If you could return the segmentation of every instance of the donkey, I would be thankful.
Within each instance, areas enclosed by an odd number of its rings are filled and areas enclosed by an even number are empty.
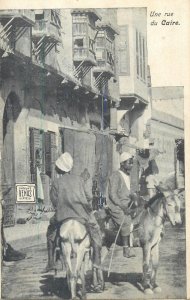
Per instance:
[[[87,228],[82,224],[78,220],[70,219],[62,224],[59,231],[59,234],[61,246],[61,253],[66,269],[67,277],[67,281],[69,289],[70,290],[72,299],[77,299],[77,285],[78,281],[81,281],[81,285],[82,287],[80,292],[82,299],[86,299],[86,293],[85,270],[85,260],[87,252],[89,252],[91,244],[90,241],[90,237]],[[104,287],[103,271],[97,266],[93,264],[93,288],[95,292],[99,292],[103,291]],[[75,261],[73,264],[72,262],[74,259],[71,259],[75,257]]]
[[[131,240],[134,246],[142,247],[143,255],[143,277],[141,286],[145,294],[150,294],[162,292],[159,286],[156,281],[156,276],[158,268],[159,258],[159,243],[163,234],[164,223],[168,219],[173,226],[177,224],[181,224],[180,206],[180,202],[177,190],[173,192],[159,192],[147,202],[143,201],[140,208],[138,208],[138,213],[136,217],[132,219],[131,234]],[[109,248],[114,241],[119,245],[122,245],[122,241],[120,236],[117,232],[104,228],[105,232],[105,242]],[[108,269],[110,270],[111,263]],[[101,228],[103,229],[103,225]],[[108,275],[109,277],[109,270]]]
[[[86,292],[85,275],[84,268],[85,256],[90,247],[90,237],[85,226],[76,220],[70,219],[62,224],[60,228],[61,255],[63,255],[63,260],[66,268],[67,280],[68,287],[71,293],[72,300],[77,299],[77,283],[80,278],[82,285],[81,293],[82,299],[86,299]],[[72,263],[71,256],[76,258],[74,263]]]
[[[156,276],[158,268],[159,258],[159,243],[161,238],[165,222],[167,218],[174,227],[177,224],[181,224],[180,205],[180,201],[178,196],[178,192],[177,190],[173,192],[166,192],[160,193],[159,197],[153,196],[148,202],[141,214],[138,223],[136,233],[134,230],[134,235],[138,236],[140,244],[142,248],[143,252],[143,277],[142,284],[145,294],[151,294],[161,292],[161,288],[159,286],[156,281]]]
[[[164,192],[151,198],[141,210],[137,217],[133,219],[133,223],[131,235],[138,239],[139,244],[143,251],[143,275],[142,286],[145,294],[151,294],[161,292],[161,289],[156,281],[156,277],[159,259],[159,243],[161,239],[165,221],[168,219],[172,225],[181,224],[180,206],[180,202],[177,191],[173,192]],[[82,285],[82,299],[86,298],[84,267],[83,263],[86,251],[88,251],[90,247],[90,238],[87,230],[85,226],[75,220],[69,220],[60,226],[60,230],[61,246],[67,273],[67,279],[69,288],[71,292],[72,299],[77,299],[76,295],[77,291],[77,280],[81,277]],[[107,222],[109,218],[103,209],[95,213],[96,217],[101,228],[104,241],[102,243],[109,248],[113,243],[117,232],[110,231],[107,227]],[[93,279],[94,285],[101,286],[101,290],[103,290],[104,282],[102,271],[94,268],[93,271]],[[73,251],[76,255],[76,262],[74,268],[72,267],[71,260],[71,255]],[[118,235],[117,243],[121,246],[121,241]]]

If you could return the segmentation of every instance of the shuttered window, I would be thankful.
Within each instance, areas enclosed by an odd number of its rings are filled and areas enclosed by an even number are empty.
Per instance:
[[[87,24],[85,23],[73,23],[73,35],[77,35],[84,34],[87,32]]]
[[[142,38],[143,52],[142,56],[143,64],[143,79],[146,80],[146,76],[145,63],[145,40],[146,39]]]
[[[146,59],[145,52],[145,39],[141,33],[136,30],[136,67],[137,77],[143,80],[144,81],[146,81],[146,67],[145,62],[146,64],[145,57]]]
[[[139,35],[137,30],[136,33],[136,64],[137,76],[141,75],[140,74],[140,64],[139,49]]]
[[[45,173],[50,177],[54,177],[54,167],[56,155],[56,144],[55,133],[53,132],[46,132],[45,135]]]
[[[100,60],[105,60],[105,50],[103,49],[96,49],[96,58]]]
[[[99,36],[101,37],[97,37],[96,40],[96,46],[99,47],[103,47],[103,49],[105,44],[105,40],[104,36]]]

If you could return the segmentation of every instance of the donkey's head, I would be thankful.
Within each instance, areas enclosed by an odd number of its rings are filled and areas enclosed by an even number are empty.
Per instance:
[[[169,220],[173,226],[182,223],[181,219],[180,208],[180,199],[179,195],[178,190],[173,191],[163,192],[164,196],[164,205],[165,213]]]

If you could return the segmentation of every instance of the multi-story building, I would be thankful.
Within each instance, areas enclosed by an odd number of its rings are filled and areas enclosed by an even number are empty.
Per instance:
[[[120,33],[118,37],[118,66],[119,82],[120,104],[117,110],[116,129],[119,141],[118,146],[120,152],[127,150],[135,152],[135,149],[147,147],[146,146],[147,139],[145,139],[144,132],[146,131],[147,121],[150,117],[150,87],[149,89],[150,74],[148,64],[147,39],[147,15],[146,8],[133,8],[121,9],[123,8],[117,10],[117,20]],[[131,188],[137,192],[139,189],[139,165],[137,160],[135,159],[132,174],[132,184]]]
[[[29,205],[16,204],[15,184],[22,183],[37,183],[37,165],[40,169],[45,204],[49,205],[49,191],[54,174],[54,164],[57,157],[64,151],[70,152],[74,159],[73,173],[80,175],[86,167],[90,174],[94,184],[92,189],[99,198],[106,196],[108,178],[111,172],[119,166],[119,152],[144,147],[150,143],[150,127],[154,138],[154,125],[159,130],[155,119],[151,117],[151,100],[154,111],[154,98],[150,80],[150,72],[147,62],[147,25],[146,8],[128,8],[124,9],[98,9],[22,10],[0,10],[0,76],[1,80],[0,91],[0,104],[2,121],[0,128],[2,139],[0,139],[1,165],[0,173],[5,203],[5,224],[10,225],[28,209]],[[134,162],[132,184],[133,190],[138,190],[138,161]],[[181,135],[176,135],[176,140]]]
[[[148,72],[147,33],[147,23],[146,8],[129,8],[125,9],[118,9],[117,15],[120,32],[119,39],[119,76],[120,96],[121,102],[117,112],[118,116],[117,123],[118,127],[118,131],[126,135],[126,139],[129,144],[135,144],[142,147],[144,143],[144,139],[143,134],[146,122],[145,115],[146,117],[145,110],[147,110],[149,105]]]
[[[36,182],[36,165],[40,166],[41,176],[45,194],[45,200],[48,204],[50,183],[54,176],[54,163],[56,159],[62,152],[67,151],[71,153],[74,159],[73,173],[80,174],[86,166],[92,178],[97,178],[97,185],[101,193],[105,193],[107,178],[112,169],[114,137],[109,135],[110,123],[110,111],[119,101],[118,79],[116,69],[115,53],[116,43],[115,38],[119,32],[107,20],[106,11],[90,9],[65,9],[63,10],[8,10],[0,11],[0,34],[1,40],[0,44],[1,64],[1,95],[0,100],[2,121],[1,126],[2,138],[1,142],[2,164],[1,175],[3,190],[3,197],[5,201],[5,224],[14,223],[14,219],[19,217],[20,211],[27,209],[24,204],[15,206],[15,183],[27,183]],[[116,15],[116,11],[112,9],[112,15]]]
[[[152,110],[150,123],[150,135],[154,140],[154,146],[158,149],[160,153],[158,157],[157,161],[159,172],[160,177],[166,177],[170,173],[174,172],[176,175],[176,185],[181,187],[184,186],[184,154],[182,149],[184,146],[184,114],[183,110],[184,106],[184,94],[183,87],[169,86],[171,87],[152,87]],[[180,155],[177,154],[180,149]]]

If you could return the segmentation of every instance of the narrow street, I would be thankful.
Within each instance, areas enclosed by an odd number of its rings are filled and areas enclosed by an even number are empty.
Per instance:
[[[162,293],[155,295],[144,295],[140,289],[138,283],[141,279],[142,265],[142,255],[140,247],[135,249],[136,257],[127,260],[122,257],[122,247],[116,248],[110,276],[108,279],[107,273],[110,257],[110,252],[104,263],[105,291],[100,294],[94,294],[88,290],[87,299],[139,299],[150,298],[154,299],[161,298],[167,299],[175,298],[179,299],[186,298],[185,257],[185,228],[172,228],[169,224],[166,228],[165,235],[160,246],[160,264],[158,274],[158,282],[162,288]],[[69,295],[66,283],[66,279],[56,277],[54,279],[53,273],[45,274],[41,273],[47,262],[46,244],[39,245],[31,248],[25,247],[22,251],[27,253],[27,257],[24,261],[7,263],[3,266],[2,291],[2,299],[69,299]]]

